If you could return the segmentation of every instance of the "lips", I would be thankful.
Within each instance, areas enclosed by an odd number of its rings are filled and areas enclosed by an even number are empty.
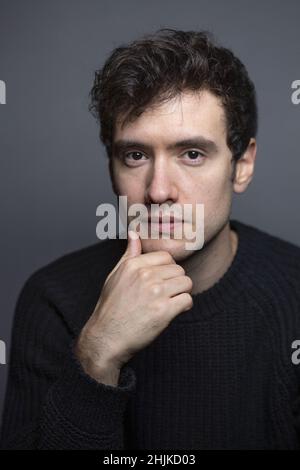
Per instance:
[[[148,219],[148,223],[153,223],[166,224],[170,223],[171,224],[178,223],[182,223],[182,220],[177,218],[172,215],[169,216],[167,215],[164,216],[154,217],[149,216]]]

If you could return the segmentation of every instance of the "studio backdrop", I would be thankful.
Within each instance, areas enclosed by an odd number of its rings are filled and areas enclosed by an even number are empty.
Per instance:
[[[232,217],[300,245],[299,187],[300,169],[299,139],[300,135],[300,3],[296,0],[281,1],[277,0],[250,1],[236,0],[187,0],[183,1],[97,0],[0,0],[0,99],[1,213],[1,309],[0,326],[1,354],[0,377],[0,409],[3,402],[8,367],[11,329],[16,300],[22,286],[29,275],[37,269],[64,254],[96,242],[96,208],[101,202],[117,203],[112,190],[105,151],[99,140],[97,123],[88,110],[89,98],[95,71],[101,66],[112,49],[122,44],[163,27],[197,30],[203,29],[211,31],[219,42],[233,50],[246,66],[257,90],[259,117],[258,148],[255,177],[245,194],[234,196]]]

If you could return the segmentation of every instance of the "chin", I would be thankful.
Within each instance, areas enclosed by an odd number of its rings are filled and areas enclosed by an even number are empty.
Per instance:
[[[152,239],[142,239],[142,249],[143,253],[147,253],[155,251],[161,251],[161,250],[169,252],[175,261],[182,261],[186,259],[193,254],[193,250],[187,250],[185,247],[186,240],[164,239],[160,239],[156,240]]]

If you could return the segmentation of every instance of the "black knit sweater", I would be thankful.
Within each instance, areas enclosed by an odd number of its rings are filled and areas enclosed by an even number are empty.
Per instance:
[[[95,306],[105,279],[126,248],[127,240],[107,240],[66,255],[37,271],[28,279],[18,299],[13,329],[9,376],[3,417],[2,447],[16,449],[206,449],[300,449],[300,366],[292,363],[292,342],[300,337],[300,248],[248,225],[231,219],[231,228],[238,232],[239,240],[237,252],[230,267],[220,280],[207,290],[194,296],[194,305],[192,309],[177,316],[153,342],[134,356],[122,369],[117,387],[98,383],[84,373],[72,353],[72,345]]]

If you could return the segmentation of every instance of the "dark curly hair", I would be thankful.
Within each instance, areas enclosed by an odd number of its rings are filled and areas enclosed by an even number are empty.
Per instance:
[[[227,130],[227,144],[231,151],[234,161],[238,160],[246,150],[251,137],[255,137],[257,132],[257,108],[255,88],[242,62],[228,49],[217,45],[211,33],[206,31],[182,31],[163,27],[155,33],[114,49],[102,68],[95,72],[94,84],[90,93],[91,100],[89,108],[100,124],[100,138],[106,148],[109,157],[111,154],[113,134],[116,118],[122,117],[122,123],[134,120],[150,105],[157,104],[174,97],[185,90],[196,91],[206,89],[221,99],[225,111]]]

